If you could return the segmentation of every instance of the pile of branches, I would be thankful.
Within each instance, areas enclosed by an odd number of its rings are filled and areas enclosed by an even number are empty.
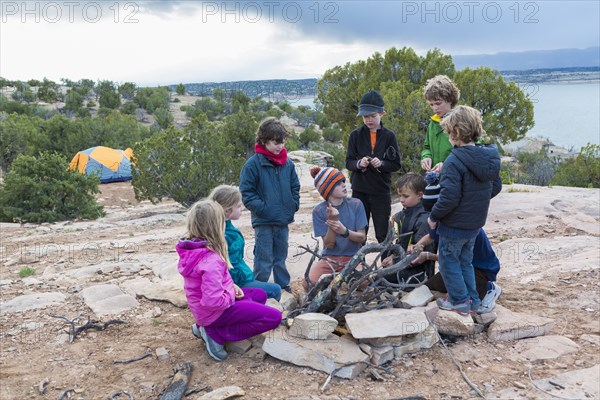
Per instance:
[[[411,262],[420,255],[421,249],[416,247],[411,254],[407,254],[399,244],[393,244],[397,236],[391,226],[386,238],[382,243],[365,245],[357,252],[353,258],[344,265],[336,264],[343,269],[339,272],[335,272],[332,267],[332,273],[323,275],[313,286],[308,277],[308,273],[315,259],[323,259],[327,257],[319,255],[319,247],[318,240],[314,249],[304,246],[300,246],[304,251],[310,253],[312,257],[306,270],[304,277],[309,289],[307,294],[299,307],[288,314],[288,319],[304,313],[321,313],[326,314],[342,322],[347,313],[361,312],[391,307],[398,303],[398,292],[410,287],[415,287],[420,285],[405,283],[412,281],[410,277],[405,281],[396,278],[399,283],[391,283],[385,278],[398,274],[405,269],[411,266]],[[382,267],[380,262],[383,256],[394,253],[399,261],[386,268]],[[373,261],[368,263],[366,259],[367,254],[378,253]],[[337,264],[331,260],[327,262]]]

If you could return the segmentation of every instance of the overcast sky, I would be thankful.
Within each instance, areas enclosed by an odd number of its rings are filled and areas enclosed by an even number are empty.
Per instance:
[[[13,80],[41,79],[45,77],[59,82],[60,78],[129,81],[142,85],[243,80],[318,78],[329,68],[367,58],[377,51],[383,53],[388,48],[410,46],[420,55],[435,47],[451,55],[482,54],[600,46],[600,1],[368,1],[130,1],[51,1],[29,2],[1,0],[0,5],[0,76]]]

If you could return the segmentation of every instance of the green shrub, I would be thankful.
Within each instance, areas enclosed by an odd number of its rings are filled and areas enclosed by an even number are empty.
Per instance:
[[[564,160],[559,165],[556,173],[552,179],[552,185],[596,188],[600,188],[600,145],[593,145],[588,143],[575,158]]]
[[[0,221],[7,222],[30,222],[37,223],[61,221],[75,218],[94,219],[104,215],[102,206],[97,204],[94,194],[99,192],[98,185],[100,179],[96,176],[89,176],[76,171],[68,170],[68,165],[64,156],[53,153],[41,153],[38,157],[23,155],[18,156],[12,164],[10,170],[4,177],[4,184],[0,189]]]
[[[22,278],[24,278],[30,276],[35,275],[36,271],[35,269],[27,266],[24,266],[26,267],[23,267],[19,270],[18,275]]]
[[[306,128],[299,136],[300,141],[303,146],[308,147],[309,144],[314,142],[317,143],[319,142],[321,138],[321,133],[316,130],[314,125],[311,124],[311,125]]]

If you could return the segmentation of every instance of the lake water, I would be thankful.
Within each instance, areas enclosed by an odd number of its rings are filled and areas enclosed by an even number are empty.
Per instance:
[[[526,88],[534,105],[534,114],[535,126],[525,135],[529,137],[541,136],[549,138],[555,145],[567,148],[573,147],[577,151],[588,143],[595,144],[600,144],[600,83],[570,84],[539,85]]]
[[[568,149],[572,147],[577,151],[588,143],[595,144],[600,144],[600,83],[584,83],[580,84],[559,84],[545,85],[539,84],[521,85],[522,89],[529,95],[534,104],[534,114],[535,126],[527,133],[527,137],[543,136],[550,139],[554,144]],[[290,103],[294,106],[304,105],[314,107],[314,97],[293,99]]]

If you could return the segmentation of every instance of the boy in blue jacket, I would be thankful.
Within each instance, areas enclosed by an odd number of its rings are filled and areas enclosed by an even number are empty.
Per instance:
[[[478,310],[481,304],[476,288],[474,269],[472,263],[475,240],[481,228],[485,225],[490,201],[501,190],[500,169],[500,156],[495,146],[482,146],[474,144],[485,132],[482,127],[482,121],[480,112],[468,106],[457,106],[445,116],[441,123],[444,131],[448,133],[451,142],[454,147],[444,163],[444,171],[440,183],[441,189],[439,198],[432,210],[428,222],[431,229],[438,227],[439,243],[439,268],[448,291],[448,297],[438,299],[437,304],[440,309],[449,310],[465,315]]]
[[[251,212],[251,220],[255,233],[254,260],[254,274],[257,281],[268,282],[272,271],[274,278],[274,282],[287,291],[292,291],[289,285],[290,276],[285,263],[288,253],[288,242],[289,232],[288,225],[294,221],[294,214],[299,208],[299,199],[300,183],[293,162],[288,159],[284,143],[290,134],[282,123],[274,118],[267,118],[261,122],[256,134],[255,154],[247,160],[240,174],[240,190],[245,207]]]

